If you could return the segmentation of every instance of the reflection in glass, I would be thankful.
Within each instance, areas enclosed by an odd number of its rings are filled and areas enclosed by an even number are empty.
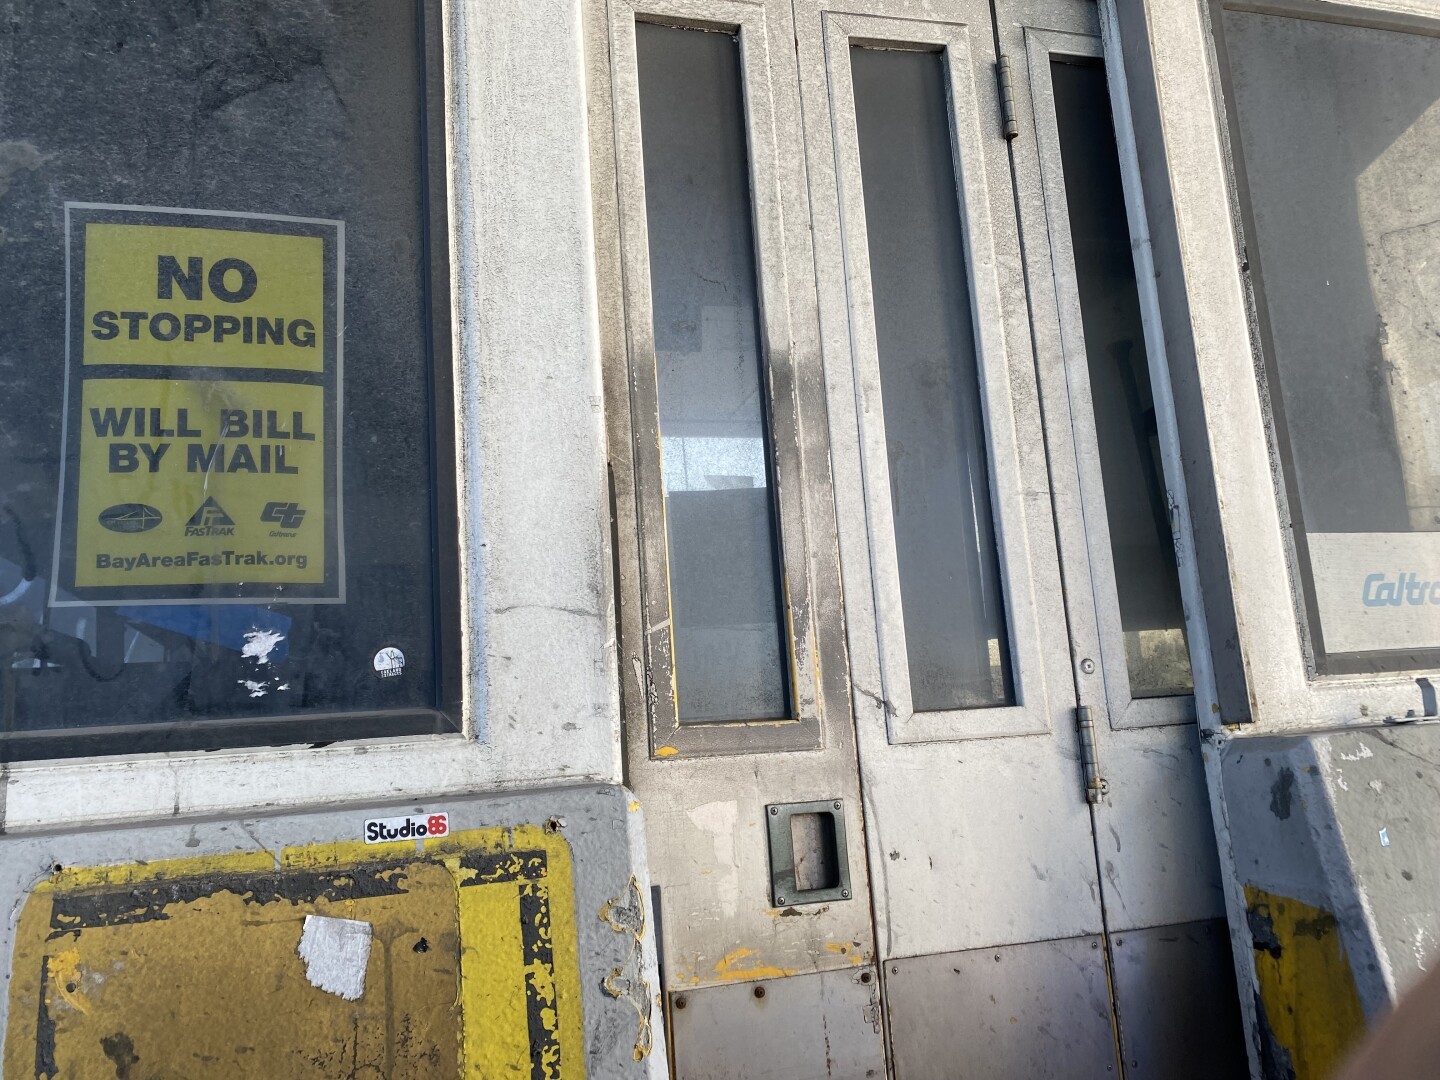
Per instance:
[[[1434,666],[1440,652],[1440,591],[1429,587],[1440,580],[1440,169],[1440,38],[1246,12],[1226,11],[1222,22],[1236,129],[1252,219],[1247,245],[1272,372],[1271,393],[1290,486],[1290,506],[1307,587],[1312,637],[1321,672],[1370,672]]]
[[[1186,694],[1193,692],[1180,592],[1125,204],[1104,68],[1098,61],[1052,60],[1051,70],[1068,211],[1106,513],[1131,693],[1136,698]]]
[[[943,54],[853,48],[851,61],[898,566],[912,704],[916,712],[1006,705],[1014,702],[1005,613],[991,501],[974,332],[952,152]]]
[[[656,351],[677,710],[681,722],[786,718],[789,712],[787,650],[781,593],[776,514],[771,492],[757,290],[738,41],[733,35],[639,23],[636,29],[653,316]]]

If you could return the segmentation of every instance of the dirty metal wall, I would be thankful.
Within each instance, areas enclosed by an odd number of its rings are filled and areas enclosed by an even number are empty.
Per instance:
[[[0,1009],[5,1075],[15,1077],[376,1075],[423,1078],[516,1074],[540,1078],[663,1076],[666,1072],[640,815],[632,797],[621,787],[588,787],[534,795],[375,806],[285,816],[232,818],[0,841],[0,905],[16,914],[0,932],[8,974]],[[408,818],[436,834],[371,843],[376,819],[394,831]]]
[[[1225,800],[1232,818],[1244,815],[1245,825],[1232,830],[1235,871],[1246,892],[1246,931],[1254,961],[1263,1076],[1303,1079],[1329,1075],[1362,1034],[1440,957],[1440,796],[1433,783],[1440,760],[1440,725],[1416,722],[1301,735],[1231,739],[1219,759]]]

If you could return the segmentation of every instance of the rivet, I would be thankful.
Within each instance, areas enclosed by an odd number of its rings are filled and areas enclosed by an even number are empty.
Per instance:
[[[870,972],[866,971],[861,973],[860,978],[861,983],[868,984],[872,981],[873,977]]]
[[[683,996],[677,996],[673,1002],[674,1008],[678,1010],[683,1010],[687,1004],[687,999]]]
[[[756,986],[753,991],[754,998],[763,999],[766,995],[766,989],[762,986]]]
[[[1091,941],[1091,946],[1092,950],[1098,949],[1099,943],[1095,941]]]
[[[898,966],[892,965],[892,974],[898,974]]]

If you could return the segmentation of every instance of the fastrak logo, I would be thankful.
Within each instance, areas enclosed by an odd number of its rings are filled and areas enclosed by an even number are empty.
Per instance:
[[[1365,577],[1362,593],[1362,603],[1367,607],[1440,605],[1440,580],[1430,581],[1420,579],[1418,573],[1397,571],[1394,581],[1381,573],[1371,573]]]
[[[427,815],[414,815],[403,817],[366,820],[364,828],[364,843],[371,844],[448,835],[448,815],[444,813]]]

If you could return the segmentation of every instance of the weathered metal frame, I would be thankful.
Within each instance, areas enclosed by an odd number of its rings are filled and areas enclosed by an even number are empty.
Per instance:
[[[806,919],[780,918],[770,902],[764,807],[773,802],[829,799],[861,806],[842,602],[825,383],[820,350],[805,162],[799,142],[800,95],[789,0],[729,4],[724,18],[700,4],[690,5],[688,22],[671,15],[662,22],[734,28],[734,11],[763,8],[769,33],[775,132],[782,155],[776,164],[787,218],[784,248],[789,273],[791,346],[801,423],[793,433],[804,468],[803,502],[807,523],[820,694],[818,745],[786,747],[775,738],[796,731],[799,724],[693,725],[700,747],[660,741],[651,719],[652,686],[646,653],[651,607],[643,587],[642,533],[653,524],[642,517],[634,431],[626,295],[619,160],[627,152],[616,117],[611,10],[598,0],[581,5],[585,23],[591,184],[605,431],[607,435],[626,776],[646,808],[652,874],[663,894],[664,984],[670,992],[784,971],[786,975],[854,968],[856,956],[872,960],[876,950],[869,904],[822,904],[806,909]],[[854,896],[870,895],[864,831],[857,817],[845,838]],[[843,953],[826,947],[826,943],[845,942]]]
[[[627,341],[635,499],[638,515],[646,690],[652,755],[710,754],[818,748],[823,743],[819,665],[805,499],[806,469],[799,436],[800,412],[790,276],[778,151],[787,134],[776,130],[765,7],[745,0],[615,0],[610,7],[609,32],[621,257]],[[677,692],[660,441],[659,412],[634,27],[637,19],[739,34],[764,370],[785,589],[791,719],[777,721],[683,723]],[[801,281],[809,267],[799,267]]]
[[[1033,105],[1033,126],[1018,139],[1017,162],[1037,169],[1045,219],[1039,223],[1047,247],[1032,264],[1031,291],[1051,294],[1037,299],[1037,309],[1054,309],[1059,331],[1058,348],[1037,350],[1040,381],[1064,388],[1064,395],[1051,393],[1047,436],[1061,452],[1067,445],[1073,452],[1078,497],[1075,515],[1063,516],[1057,526],[1063,534],[1075,519],[1083,522],[1083,554],[1075,543],[1075,556],[1065,560],[1065,575],[1074,595],[1093,597],[1093,615],[1077,602],[1071,604],[1071,629],[1078,657],[1099,656],[1098,672],[1077,665],[1075,676],[1083,700],[1104,704],[1110,725],[1116,729],[1190,723],[1195,719],[1195,694],[1136,699],[1131,693],[1092,397],[1050,67],[1052,55],[1106,60],[1101,37],[1070,31],[1023,26],[1029,90]],[[1136,279],[1152,386],[1169,372],[1151,268],[1143,266],[1146,245],[1135,244]],[[1177,558],[1185,549],[1181,510],[1184,490],[1177,498],[1171,447],[1173,432],[1168,401],[1156,401],[1156,413],[1166,470],[1166,493]],[[1133,135],[1120,127],[1129,115],[1116,111],[1115,122],[1129,215],[1133,221],[1136,182],[1122,147],[1129,145],[1133,156]],[[1182,598],[1188,611],[1198,609],[1187,592],[1199,586],[1182,568]],[[1050,276],[1040,273],[1041,259],[1049,263]],[[1131,224],[1132,239],[1145,234]],[[1064,430],[1057,430],[1056,419],[1064,419]]]
[[[1300,568],[1292,517],[1294,501],[1284,461],[1288,454],[1269,389],[1273,376],[1262,285],[1242,255],[1246,234],[1253,233],[1242,153],[1238,144],[1229,89],[1230,79],[1218,14],[1228,9],[1320,22],[1440,36],[1440,6],[1373,0],[1354,0],[1343,5],[1320,0],[1270,0],[1260,3],[1202,0],[1199,6],[1228,215],[1203,233],[1202,243],[1220,246],[1222,225],[1232,253],[1223,266],[1239,290],[1246,348],[1220,370],[1218,356],[1201,375],[1217,488],[1248,488],[1245,494],[1221,503],[1230,512],[1222,517],[1238,639],[1249,690],[1250,716],[1226,718],[1260,721],[1269,729],[1311,728],[1318,724],[1365,724],[1379,717],[1425,713],[1424,693],[1415,680],[1434,669],[1378,674],[1318,674],[1310,638],[1306,580]],[[1223,393],[1209,381],[1218,378],[1229,383]]]
[[[991,201],[975,86],[978,65],[970,53],[969,28],[961,24],[827,12],[822,14],[834,135],[859,430],[866,520],[869,526],[870,568],[879,638],[882,692],[893,742],[1039,734],[1049,730],[1041,619],[1063,617],[1060,609],[1042,613],[1033,570],[1035,562],[1055,557],[1030,542],[1023,493],[1045,483],[1045,478],[1028,475],[1018,452],[1011,396],[1011,360],[1004,335],[1001,288],[996,276]],[[943,53],[946,61],[952,147],[967,260],[992,499],[1003,584],[1016,705],[998,708],[915,712],[912,704],[890,489],[861,176],[849,58],[852,42]]]

